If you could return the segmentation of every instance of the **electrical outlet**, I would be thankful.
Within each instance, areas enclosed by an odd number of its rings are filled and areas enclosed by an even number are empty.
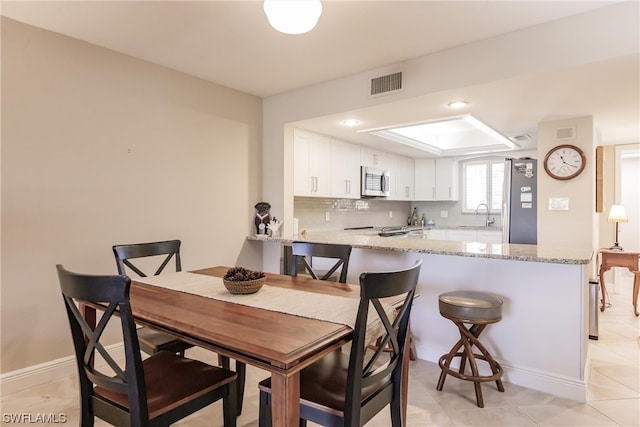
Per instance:
[[[331,212],[327,211],[325,213],[325,221],[329,222],[330,220],[330,213]]]
[[[388,218],[391,219],[393,218],[393,212],[390,210],[388,213]]]
[[[440,217],[443,218],[447,218],[448,216],[448,211],[446,210],[441,210],[440,213]]]

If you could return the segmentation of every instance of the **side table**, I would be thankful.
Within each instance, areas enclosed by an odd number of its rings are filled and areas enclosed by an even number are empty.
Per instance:
[[[638,296],[640,288],[640,274],[639,263],[640,253],[635,252],[613,251],[606,249],[600,249],[601,263],[599,271],[599,277],[602,295],[600,311],[605,311],[605,306],[606,290],[605,286],[604,273],[614,267],[621,267],[626,268],[634,274],[632,302],[635,316],[639,316],[637,305]]]

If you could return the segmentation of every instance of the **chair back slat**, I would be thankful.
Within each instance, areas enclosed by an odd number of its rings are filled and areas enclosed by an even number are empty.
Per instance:
[[[302,263],[306,271],[316,280],[327,280],[331,278],[336,271],[340,270],[339,282],[346,283],[347,279],[349,261],[352,248],[350,245],[330,244],[303,242],[292,242],[292,262],[290,275],[297,276],[298,272],[298,260]],[[321,276],[313,265],[313,258],[320,258],[334,260],[332,267]]]
[[[392,393],[399,393],[401,382],[401,371],[408,331],[410,313],[420,273],[422,261],[417,261],[413,266],[406,269],[387,272],[362,273],[360,277],[360,302],[355,324],[349,362],[344,415],[345,425],[360,425],[362,398],[362,390],[372,384],[387,384],[394,387]],[[371,355],[366,352],[368,344],[366,334],[367,324],[370,316],[377,316],[383,325],[384,332],[376,351]],[[386,298],[404,294],[404,300],[394,320],[390,320],[380,300]]]
[[[149,276],[140,267],[134,264],[131,260],[165,255],[159,267],[154,271],[153,276],[158,275],[162,272],[172,259],[175,259],[175,271],[181,271],[180,247],[181,243],[180,239],[164,241],[145,243],[114,245],[113,250],[115,256],[119,275],[123,275],[127,274],[127,268],[134,272],[141,277],[145,277]]]

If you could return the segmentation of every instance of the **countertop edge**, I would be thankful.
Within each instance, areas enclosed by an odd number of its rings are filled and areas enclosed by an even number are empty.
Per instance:
[[[580,250],[581,254],[573,254],[569,252],[576,252],[576,248],[570,249],[554,248],[547,250],[542,249],[535,245],[494,244],[479,242],[430,240],[426,239],[398,239],[386,237],[369,236],[351,231],[347,232],[317,232],[309,233],[305,236],[292,236],[274,237],[253,235],[245,238],[250,241],[262,241],[288,243],[295,241],[305,241],[321,243],[351,244],[354,248],[374,250],[409,252],[442,255],[533,262],[560,264],[571,264],[582,265],[590,263],[593,255],[593,250]]]

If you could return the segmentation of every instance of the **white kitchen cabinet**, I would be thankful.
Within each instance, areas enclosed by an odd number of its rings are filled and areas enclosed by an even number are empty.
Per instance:
[[[329,197],[331,192],[331,185],[330,181],[331,171],[331,141],[329,138],[298,129],[294,129],[294,196],[301,196]]]
[[[414,164],[414,187],[415,185],[414,199],[418,201],[431,201],[436,200],[435,195],[436,197],[435,189],[436,185],[435,166],[435,159],[415,159]]]
[[[458,165],[456,160],[452,158],[443,158],[439,159],[415,159],[415,193],[414,200],[419,201],[447,201],[458,200]]]
[[[407,157],[389,154],[387,156],[387,168],[390,172],[390,178],[391,184],[389,200],[410,201],[414,200],[414,160]]]
[[[362,146],[361,149],[361,165],[363,166],[372,167],[380,169],[386,169],[388,165],[387,164],[387,153],[375,150],[371,148]]]
[[[360,146],[337,140],[331,139],[331,197],[341,198],[360,199]]]
[[[458,200],[458,161],[452,158],[435,159],[435,200]]]

